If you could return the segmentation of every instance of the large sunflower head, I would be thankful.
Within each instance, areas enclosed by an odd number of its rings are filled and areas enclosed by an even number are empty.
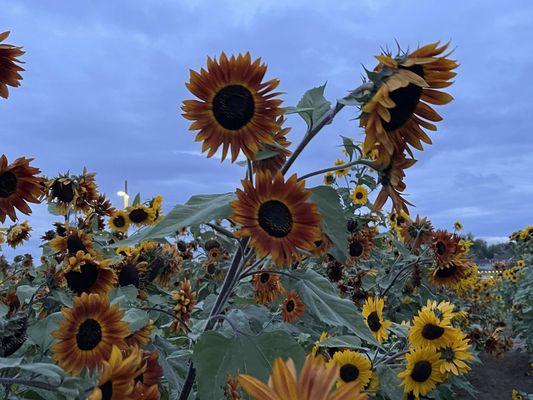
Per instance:
[[[273,133],[278,132],[280,128],[276,119],[284,113],[280,106],[282,101],[275,98],[279,93],[271,93],[279,84],[278,79],[262,82],[267,68],[259,58],[252,62],[250,54],[227,57],[223,52],[218,60],[207,58],[207,70],[202,68],[199,74],[191,69],[190,80],[185,86],[200,100],[185,100],[182,107],[186,119],[193,121],[189,129],[199,131],[195,140],[203,142],[202,151],[208,151],[208,157],[212,157],[222,145],[222,161],[226,158],[228,151],[231,150],[231,157],[234,162],[241,150],[249,159],[253,159],[264,144],[275,144]]]
[[[92,235],[74,227],[70,227],[64,234],[55,236],[49,243],[51,248],[54,253],[59,253],[70,256],[75,256],[80,251],[89,254],[94,255],[96,254],[93,247]]]
[[[21,47],[8,44],[2,42],[9,37],[10,32],[8,31],[0,33],[0,96],[7,99],[9,95],[7,86],[16,87],[21,86],[19,81],[23,79],[19,72],[24,71],[24,70],[19,64],[23,63],[17,58],[25,54]]]
[[[31,213],[31,209],[27,203],[39,203],[39,198],[42,192],[41,184],[42,179],[37,176],[40,172],[40,170],[29,165],[33,159],[28,159],[23,157],[16,159],[13,163],[9,164],[6,155],[0,156],[0,222],[4,222],[7,214],[13,222],[17,220],[15,208],[24,214],[28,215]],[[0,45],[0,76],[2,71],[1,52],[2,45]],[[1,93],[2,83],[0,77],[0,95]]]
[[[389,321],[383,319],[384,300],[378,297],[372,298],[370,297],[364,302],[362,310],[362,315],[366,324],[371,331],[376,340],[381,343],[382,341],[387,339],[388,335],[387,328],[393,324]]]
[[[432,234],[432,241],[431,245],[434,253],[436,263],[439,265],[443,265],[449,263],[459,250],[459,244],[460,238],[458,235],[452,234],[444,230],[438,230]]]
[[[270,255],[277,266],[289,265],[294,254],[297,253],[297,248],[305,249],[312,248],[315,241],[321,240],[320,217],[316,205],[306,202],[312,193],[304,188],[305,182],[297,180],[296,175],[291,176],[286,182],[279,172],[272,180],[271,174],[256,174],[255,187],[250,180],[242,180],[243,190],[237,188],[237,199],[231,203],[233,209],[232,220],[241,225],[240,229],[235,234],[240,237],[250,237],[250,246],[254,248],[260,257]]]
[[[425,395],[436,387],[437,385],[445,380],[445,375],[439,371],[443,360],[439,359],[439,354],[435,348],[428,347],[413,349],[405,356],[407,362],[406,369],[397,375],[402,381],[402,385],[404,385],[404,392],[408,393],[412,392],[415,398],[419,398],[420,395]]]
[[[83,294],[73,299],[73,304],[71,308],[62,308],[64,319],[58,329],[51,334],[59,341],[52,348],[53,358],[56,363],[69,373],[78,374],[85,368],[92,370],[102,365],[109,357],[114,345],[122,348],[125,344],[124,339],[129,333],[127,323],[121,321],[125,311],[119,310],[118,304],[111,306],[107,297],[96,294]]]
[[[348,383],[357,382],[359,387],[362,389],[366,387],[372,376],[372,366],[370,360],[362,354],[351,350],[336,351],[331,361],[339,366],[339,378],[337,381],[337,386],[340,387]]]
[[[134,206],[129,207],[126,211],[129,224],[133,225],[138,226],[152,225],[155,221],[155,213],[153,209],[142,204],[139,204]]]
[[[279,275],[266,271],[259,271],[259,273],[255,274],[252,281],[254,289],[254,296],[258,304],[266,304],[274,300],[277,296],[285,293],[285,290],[279,278]]]
[[[238,379],[243,390],[255,400],[285,400],[290,399],[307,400],[324,399],[347,400],[364,400],[368,397],[360,391],[358,382],[351,382],[337,389],[332,389],[339,375],[339,366],[335,363],[325,363],[323,357],[308,355],[298,376],[294,363],[290,358],[286,363],[279,358],[274,361],[272,371],[268,385],[254,377],[247,375],[239,375]]]
[[[471,369],[467,362],[473,359],[468,339],[466,337],[463,333],[458,333],[449,344],[448,346],[439,349],[440,357],[443,361],[439,370],[443,373],[451,373],[455,375],[460,375],[466,373]]]
[[[31,237],[30,233],[32,230],[31,226],[29,225],[27,221],[21,222],[23,223],[13,225],[8,228],[6,235],[6,242],[10,247],[15,248],[20,245],[21,245]]]
[[[409,340],[412,347],[430,347],[437,348],[447,346],[453,339],[457,333],[457,330],[451,326],[449,320],[442,320],[436,315],[434,311],[424,306],[413,319],[413,324],[409,332]]]
[[[305,310],[305,306],[299,295],[292,289],[288,294],[282,305],[282,317],[285,322],[293,322],[299,319],[304,314]]]
[[[85,293],[96,293],[105,295],[116,285],[117,277],[113,269],[109,268],[110,261],[97,260],[90,255],[82,251],[78,251],[75,256],[69,257],[64,268],[66,281],[68,288],[78,295]]]
[[[453,98],[448,94],[437,90],[451,85],[450,79],[457,75],[453,71],[458,65],[455,61],[448,58],[449,54],[444,54],[450,43],[440,46],[437,42],[422,47],[410,53],[401,53],[395,56],[388,54],[382,54],[376,57],[379,62],[374,71],[368,73],[370,79],[374,84],[374,89],[362,109],[360,123],[365,129],[366,134],[363,146],[364,153],[371,151],[374,147],[376,142],[382,144],[387,153],[392,155],[394,151],[401,150],[407,144],[419,150],[423,150],[422,141],[431,145],[431,140],[422,128],[434,131],[438,128],[433,123],[442,119],[438,113],[428,104],[441,105],[450,102]]]
[[[465,284],[466,284],[469,278],[475,270],[475,264],[470,259],[460,256],[456,256],[447,264],[434,267],[429,272],[429,281],[434,285],[452,289],[456,289]]]
[[[117,400],[134,398],[135,377],[142,371],[141,366],[141,353],[138,348],[133,347],[128,350],[128,355],[124,356],[118,346],[113,346],[109,359],[102,363],[103,368],[96,386],[89,396],[87,400]]]

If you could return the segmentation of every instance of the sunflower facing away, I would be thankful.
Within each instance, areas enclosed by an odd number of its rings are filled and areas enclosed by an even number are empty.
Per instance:
[[[78,251],[76,255],[68,258],[67,264],[64,268],[66,281],[68,288],[78,295],[85,293],[97,293],[105,296],[115,285],[117,281],[116,273],[109,267],[109,261],[96,260],[93,256],[82,251]]]
[[[254,274],[252,282],[254,289],[254,296],[258,304],[266,304],[274,300],[277,296],[285,293],[285,290],[278,276],[280,275],[272,273],[264,271],[265,272],[258,271],[260,273]]]
[[[33,159],[28,159],[23,157],[16,159],[13,163],[9,164],[6,155],[0,156],[0,222],[4,222],[7,214],[13,222],[17,220],[15,208],[24,214],[28,215],[31,213],[31,209],[27,203],[39,203],[39,198],[41,194],[41,178],[37,177],[40,172],[40,170],[29,165]],[[0,72],[1,74],[2,64],[0,60]],[[0,81],[0,93],[2,85]],[[0,44],[0,54],[2,48]]]
[[[154,329],[154,322],[150,319],[147,324],[139,329],[135,331],[126,337],[125,336],[125,341],[128,346],[134,346],[141,347],[149,343],[152,330]]]
[[[336,363],[339,367],[339,378],[337,381],[337,387],[340,387],[348,383],[356,382],[361,389],[365,388],[369,382],[372,376],[372,366],[370,360],[362,354],[351,350],[343,350],[335,353],[330,363]]]
[[[436,349],[428,347],[429,348],[418,348],[410,351],[405,357],[407,361],[406,369],[397,375],[402,381],[402,385],[404,385],[404,393],[412,392],[416,399],[421,395],[425,395],[436,387],[440,383],[444,381],[445,376],[440,370],[442,362]]]
[[[377,297],[373,298],[368,298],[363,305],[362,311],[362,315],[367,326],[368,326],[376,340],[380,343],[388,338],[388,333],[387,328],[391,326],[391,322],[383,319],[383,315],[384,301],[382,298]]]
[[[23,79],[20,72],[25,70],[18,64],[23,63],[17,58],[24,54],[22,47],[14,46],[9,44],[1,43],[9,37],[10,32],[8,31],[0,33],[0,96],[7,99],[9,94],[7,86],[15,87],[19,87],[20,83],[19,81]]]
[[[31,237],[30,232],[32,229],[28,223],[29,222],[25,221],[21,223],[13,225],[14,226],[9,227],[6,233],[6,242],[10,247],[15,248],[20,245],[22,245],[24,241],[28,240]]]
[[[279,107],[283,101],[275,98],[279,93],[272,93],[279,83],[276,78],[262,83],[267,67],[259,58],[252,62],[250,54],[227,57],[223,52],[218,59],[207,58],[207,70],[202,68],[200,73],[190,70],[190,81],[185,85],[199,100],[185,100],[182,107],[184,117],[192,122],[189,129],[199,131],[194,140],[203,142],[201,152],[208,151],[207,157],[212,157],[222,145],[222,160],[224,160],[230,149],[232,162],[236,160],[241,150],[249,159],[253,159],[262,146],[275,143],[274,134],[280,130],[277,119],[284,111]]]
[[[286,322],[293,322],[300,318],[304,314],[305,310],[305,306],[300,297],[293,289],[288,294],[282,305],[282,319]]]
[[[448,346],[454,338],[459,332],[449,324],[442,321],[431,309],[424,307],[413,319],[413,324],[409,332],[409,341],[412,347],[431,347],[436,348]]]
[[[286,182],[280,172],[272,179],[270,174],[256,174],[255,188],[250,180],[242,180],[243,190],[237,188],[237,200],[231,202],[233,212],[231,219],[242,226],[235,234],[239,237],[250,237],[250,246],[255,249],[260,258],[269,255],[277,266],[287,265],[291,262],[293,254],[297,253],[297,248],[307,249],[314,247],[314,242],[321,239],[320,218],[316,205],[306,202],[312,193],[304,188],[305,181],[298,182],[296,175],[292,175]]]
[[[376,57],[379,62],[371,76],[371,80],[375,83],[376,90],[372,98],[363,106],[360,121],[361,126],[365,128],[366,135],[363,145],[363,152],[370,152],[374,147],[376,142],[382,144],[387,153],[392,155],[395,150],[403,150],[404,142],[419,150],[423,150],[422,143],[432,144],[431,139],[422,128],[434,131],[438,130],[434,122],[442,120],[441,116],[428,104],[441,105],[449,103],[454,98],[446,93],[436,90],[452,85],[451,79],[457,75],[453,70],[458,66],[457,62],[448,58],[449,54],[444,54],[448,48],[449,43],[439,47],[439,41],[422,47],[408,54],[400,54],[395,57],[389,54],[382,54]]]
[[[123,348],[125,344],[124,339],[129,333],[127,323],[121,321],[125,311],[119,310],[119,304],[111,306],[107,297],[96,294],[88,294],[84,293],[80,296],[74,298],[72,308],[62,308],[64,319],[59,328],[51,334],[59,341],[52,347],[53,360],[66,371],[73,374],[79,374],[85,367],[92,371],[110,357],[113,345]]]
[[[359,391],[358,382],[353,382],[336,389],[331,390],[339,376],[339,367],[334,363],[327,364],[322,357],[316,357],[308,355],[298,377],[295,366],[290,358],[286,363],[279,358],[274,361],[268,385],[254,377],[247,375],[239,375],[238,380],[244,391],[254,400],[364,400],[368,397]]]
[[[172,323],[170,328],[171,332],[179,332],[177,331],[187,332],[187,323],[191,317],[192,311],[196,303],[196,292],[192,290],[191,285],[189,280],[180,281],[179,290],[171,292],[172,298],[176,303],[174,307],[174,313],[176,317]]]
[[[78,251],[89,254],[94,255],[96,254],[93,247],[92,235],[84,232],[84,231],[71,227],[62,235],[55,236],[49,243],[51,250],[55,253],[60,253],[71,256],[76,256]]]
[[[415,220],[409,220],[400,231],[401,237],[404,243],[413,249],[417,249],[423,244],[430,242],[432,238],[433,227],[430,221],[426,218],[421,218],[418,214]]]
[[[440,357],[443,361],[439,370],[443,373],[451,373],[455,375],[458,375],[466,373],[471,369],[467,362],[467,361],[472,360],[473,356],[470,350],[469,342],[465,335],[459,332],[454,338],[452,342],[447,346],[439,349]]]
[[[103,368],[100,374],[97,385],[86,400],[133,400],[137,398],[134,392],[135,383],[134,379],[141,371],[141,354],[138,348],[131,348],[128,352],[128,356],[123,356],[122,352],[117,346],[113,346],[109,359],[102,363]]]

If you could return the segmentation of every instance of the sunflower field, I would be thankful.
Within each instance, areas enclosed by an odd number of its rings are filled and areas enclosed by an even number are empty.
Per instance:
[[[518,256],[486,273],[479,270],[469,251],[472,242],[464,235],[459,221],[452,227],[434,226],[428,218],[410,213],[411,204],[403,197],[405,175],[415,164],[417,151],[431,151],[431,134],[442,119],[437,110],[453,100],[451,87],[458,67],[449,43],[433,42],[410,51],[382,52],[357,88],[332,103],[324,97],[325,85],[308,90],[295,107],[283,107],[277,79],[266,80],[267,65],[247,53],[208,58],[205,67],[191,72],[187,85],[191,99],[183,101],[182,112],[207,158],[221,153],[221,158],[243,172],[232,193],[193,195],[185,204],[163,206],[163,197],[144,198],[141,194],[118,209],[98,189],[95,173],[78,166],[55,176],[42,176],[37,159],[0,157],[0,246],[16,248],[19,254],[11,260],[0,256],[0,394],[3,399],[115,399],[288,400],[439,399],[478,398],[468,374],[480,362],[478,352],[502,355],[518,342],[532,352],[533,225],[510,235]],[[295,171],[291,168],[306,147],[345,107],[354,119],[354,134],[341,137],[339,159],[314,171]],[[0,34],[0,96],[6,99],[22,78],[23,48],[7,43],[9,32]],[[30,214],[35,203],[46,203],[54,222],[42,237],[40,258],[33,258],[25,248],[32,231]],[[294,145],[290,141],[290,118],[303,118],[308,129],[302,141]],[[306,181],[320,175],[324,184],[312,187]],[[518,390],[508,394],[514,399],[532,398]]]

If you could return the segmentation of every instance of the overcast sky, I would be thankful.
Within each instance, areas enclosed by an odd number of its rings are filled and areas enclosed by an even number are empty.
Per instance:
[[[305,90],[328,81],[326,96],[332,101],[359,85],[363,66],[373,67],[381,46],[395,48],[395,38],[405,48],[451,38],[456,49],[454,56],[461,63],[455,83],[450,90],[456,101],[438,109],[444,119],[432,137],[435,144],[416,154],[419,162],[407,172],[407,198],[417,206],[412,212],[428,216],[437,227],[449,228],[457,218],[474,234],[495,241],[533,221],[533,116],[531,74],[533,70],[533,1],[321,1],[280,0],[212,1],[16,1],[0,0],[0,31],[12,30],[9,43],[23,46],[26,51],[23,86],[12,91],[8,101],[0,100],[0,151],[12,160],[20,156],[35,157],[34,163],[48,176],[67,171],[80,172],[83,166],[97,173],[98,186],[118,204],[116,193],[127,178],[131,192],[142,192],[143,197],[164,194],[165,208],[188,199],[192,194],[234,191],[244,171],[237,165],[203,157],[178,108],[183,100],[192,98],[185,86],[190,70],[204,66],[207,55],[250,51],[253,57],[262,57],[268,65],[267,78],[280,78],[285,106],[295,105]],[[363,138],[354,118],[356,109],[343,109],[334,124],[323,130],[292,169],[301,174],[331,165],[338,156],[339,134]],[[53,221],[39,206],[29,220],[35,226],[34,241]],[[289,117],[293,144],[303,136],[303,125],[298,116]]]

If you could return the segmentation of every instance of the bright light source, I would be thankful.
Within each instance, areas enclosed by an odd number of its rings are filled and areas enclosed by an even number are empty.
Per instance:
[[[127,196],[127,193],[123,191],[119,191],[118,190],[117,195],[121,197]]]

